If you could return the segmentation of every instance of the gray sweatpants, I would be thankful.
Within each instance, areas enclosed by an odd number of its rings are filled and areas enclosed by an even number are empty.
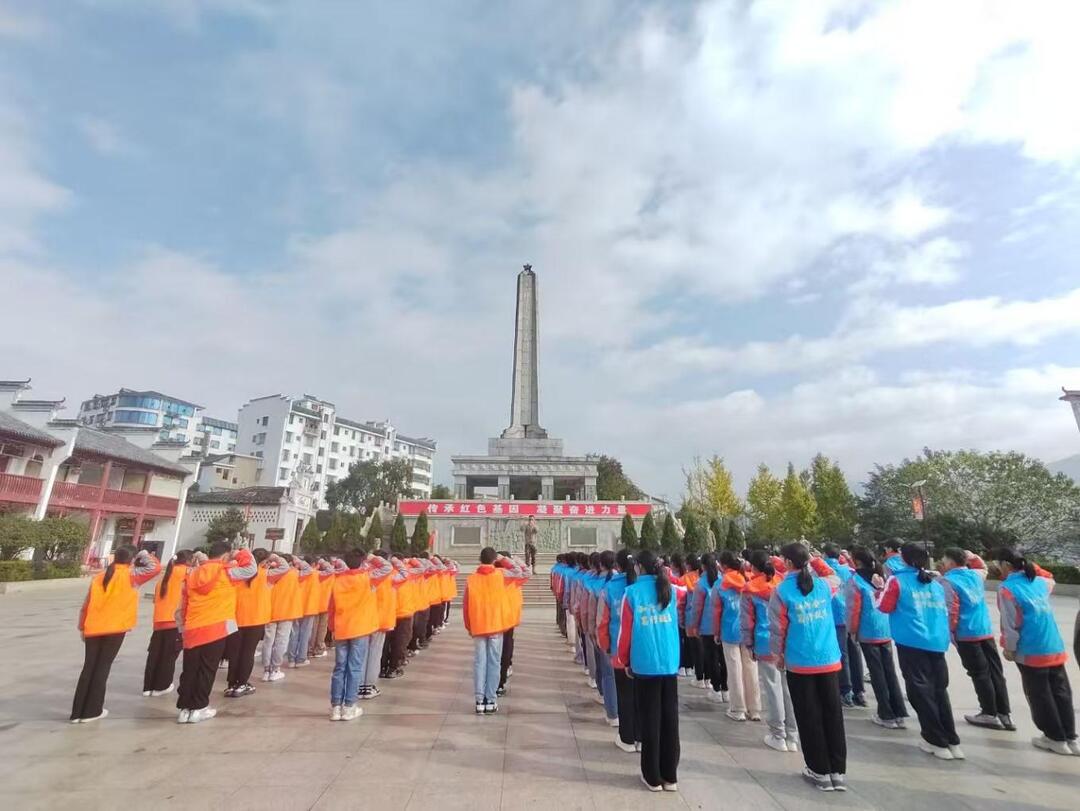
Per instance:
[[[268,623],[265,627],[262,648],[262,663],[265,671],[280,670],[287,650],[293,624],[292,620]]]
[[[366,660],[361,680],[361,687],[367,687],[375,686],[380,672],[383,649],[386,632],[381,630],[373,633],[370,637],[366,656]]]
[[[789,741],[797,741],[798,735],[794,712],[784,672],[776,667],[775,663],[758,660],[757,664],[758,678],[762,702],[763,716],[772,736]]]

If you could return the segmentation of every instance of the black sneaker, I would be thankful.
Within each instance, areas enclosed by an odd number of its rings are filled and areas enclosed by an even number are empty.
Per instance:
[[[234,697],[242,697],[254,694],[256,692],[256,688],[248,682],[234,690]]]
[[[498,704],[494,701],[489,702],[485,702],[484,709],[484,714],[493,714],[497,713],[498,709]]]
[[[841,699],[840,699],[842,707],[849,708],[854,707],[855,705],[852,695],[850,693],[846,693],[841,695]]]
[[[504,697],[506,694],[506,690],[505,686],[499,686],[496,691],[496,697]]]
[[[231,698],[237,697],[237,688],[229,687],[224,690],[224,696]]]
[[[868,706],[864,693],[857,693],[853,695],[853,701],[854,705],[860,707],[864,707],[864,708]]]

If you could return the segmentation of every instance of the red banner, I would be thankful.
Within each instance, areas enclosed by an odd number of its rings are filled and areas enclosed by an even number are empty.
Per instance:
[[[651,504],[643,502],[530,502],[477,500],[467,501],[441,501],[403,500],[398,502],[398,511],[405,516],[415,516],[425,511],[432,516],[514,517],[559,518],[567,517],[620,519],[627,514],[640,518],[651,510]]]

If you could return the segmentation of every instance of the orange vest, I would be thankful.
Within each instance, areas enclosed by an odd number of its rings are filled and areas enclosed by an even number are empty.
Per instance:
[[[375,586],[379,630],[388,631],[394,628],[396,624],[397,595],[393,582],[393,572]]]
[[[466,595],[470,635],[475,636],[501,633],[509,628],[508,614],[509,604],[504,574],[499,568],[483,572],[479,570],[467,578]]]
[[[180,601],[183,586],[189,567],[183,564],[175,564],[169,577],[165,597],[160,594],[161,584],[155,585],[154,594],[153,626],[154,630],[176,628],[175,614]]]
[[[514,579],[506,582],[506,588],[508,605],[509,621],[508,627],[514,628],[520,625],[523,605],[523,580]]]
[[[424,583],[424,596],[425,608],[438,604],[442,602],[440,578],[436,572],[425,576]]]
[[[333,586],[333,631],[334,639],[339,641],[368,636],[377,630],[379,626],[376,597],[367,572],[351,570],[335,576]]]
[[[299,587],[301,594],[302,616],[311,616],[320,613],[319,610],[321,591],[319,587],[319,579],[317,571],[313,569],[311,573],[305,577],[301,578]]]
[[[131,583],[130,564],[115,564],[113,575],[106,590],[103,586],[104,572],[95,576],[91,582],[83,626],[83,635],[87,637],[124,633],[134,628],[137,620],[138,591]]]
[[[319,613],[325,613],[329,610],[329,605],[333,590],[334,573],[329,575],[320,577],[320,581],[319,586],[320,594]]]
[[[293,567],[271,587],[271,622],[289,621],[299,619],[303,613],[303,606],[298,578],[298,571]]]
[[[688,570],[684,577],[684,579],[688,593],[692,594],[700,578],[700,573],[690,570]]]
[[[406,581],[399,585],[397,595],[396,613],[398,617],[403,617],[410,616],[416,613],[418,600],[418,575],[408,575]]]
[[[186,577],[186,609],[184,617],[184,649],[196,647],[225,638],[236,629],[236,590],[224,564],[217,560],[212,560],[192,569]]]
[[[271,617],[271,588],[268,582],[266,569],[260,566],[253,580],[233,583],[236,591],[236,618],[238,627],[251,627],[268,624]]]

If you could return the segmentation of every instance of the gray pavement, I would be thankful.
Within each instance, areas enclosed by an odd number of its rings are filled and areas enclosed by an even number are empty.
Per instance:
[[[613,734],[551,621],[552,609],[528,609],[519,632],[512,689],[497,717],[477,718],[472,711],[471,646],[455,611],[454,625],[413,663],[406,678],[384,684],[383,697],[363,704],[365,716],[348,724],[327,721],[330,660],[325,658],[273,685],[258,684],[258,694],[238,701],[215,697],[218,718],[196,726],[175,725],[174,697],[147,699],[138,693],[150,625],[148,601],[141,605],[140,627],[128,637],[114,667],[106,704],[112,714],[102,723],[73,726],[65,723],[83,652],[74,621],[83,588],[0,596],[0,809],[188,807],[233,809],[511,809],[535,807],[569,809],[698,808],[793,809],[816,807],[904,809],[1075,809],[1080,807],[1080,760],[1042,753],[1031,748],[1032,727],[1014,666],[1007,666],[1019,733],[989,732],[959,724],[967,762],[940,763],[916,750],[917,731],[891,732],[872,726],[866,709],[847,713],[850,793],[818,794],[800,781],[801,756],[765,749],[761,724],[731,722],[697,690],[682,688],[680,793],[653,795],[638,784],[637,759],[614,748]],[[975,710],[974,692],[955,655],[949,657],[956,716]],[[1063,631],[1071,635],[1076,598],[1056,598],[1055,609]],[[1080,688],[1080,674],[1070,661],[1072,685]]]

